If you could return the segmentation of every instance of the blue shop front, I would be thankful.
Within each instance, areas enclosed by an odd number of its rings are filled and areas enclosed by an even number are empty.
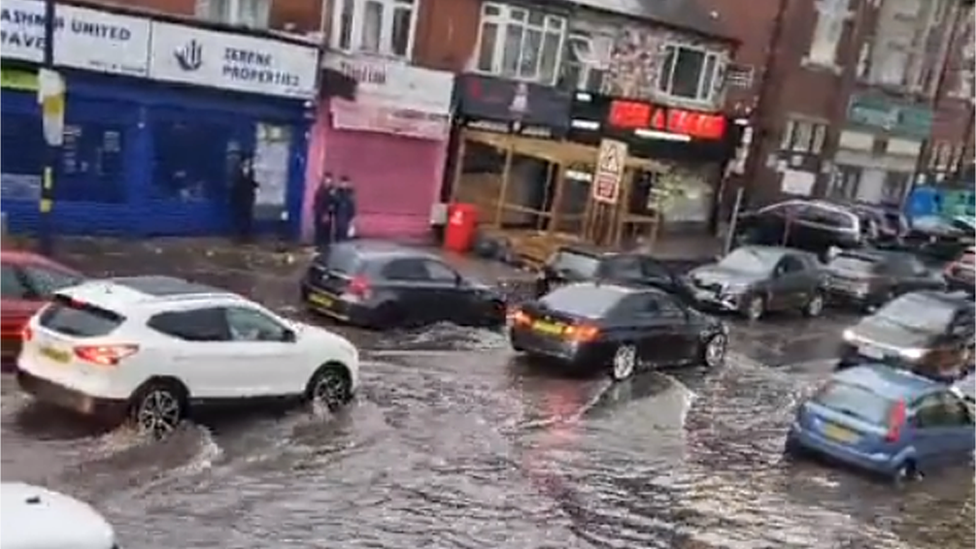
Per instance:
[[[215,235],[230,232],[228,193],[241,154],[254,154],[255,176],[259,184],[255,215],[258,230],[282,230],[297,235],[303,190],[307,132],[312,121],[311,102],[315,99],[319,49],[307,43],[118,12],[59,4],[54,56],[67,88],[64,139],[56,165],[52,219],[57,233],[132,235]],[[45,151],[36,87],[36,72],[43,50],[43,3],[32,0],[6,0],[2,8],[2,92],[0,96],[2,206],[11,232],[33,232],[41,221],[38,204]]]

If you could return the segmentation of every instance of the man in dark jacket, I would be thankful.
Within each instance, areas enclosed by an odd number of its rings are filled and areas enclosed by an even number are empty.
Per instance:
[[[336,194],[335,209],[334,214],[336,241],[341,241],[349,239],[353,236],[353,225],[357,207],[355,193],[348,176],[341,176]]]
[[[253,157],[249,154],[244,154],[240,160],[236,176],[231,189],[231,208],[236,236],[243,241],[251,237],[253,226],[254,207],[258,185],[254,177],[253,168]]]
[[[313,216],[315,240],[315,245],[319,247],[326,246],[335,240],[334,235],[335,224],[334,220],[336,196],[336,189],[334,185],[332,174],[327,172],[315,192],[313,203]]]

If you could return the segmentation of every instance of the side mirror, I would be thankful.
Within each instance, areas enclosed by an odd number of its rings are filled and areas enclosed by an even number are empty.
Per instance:
[[[288,329],[284,329],[282,336],[282,341],[290,343],[297,341],[297,335],[294,330]]]

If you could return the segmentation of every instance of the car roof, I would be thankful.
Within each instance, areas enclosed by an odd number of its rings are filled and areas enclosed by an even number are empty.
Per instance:
[[[904,370],[892,368],[884,364],[872,363],[853,367],[833,374],[832,379],[845,383],[862,386],[870,389],[874,392],[889,399],[912,399],[942,386],[942,384]]]
[[[412,257],[428,259],[437,259],[434,255],[425,250],[393,242],[378,240],[356,240],[333,245],[334,248],[342,248],[351,249],[358,255],[369,258],[379,258]],[[317,260],[325,256],[324,254],[316,258]]]
[[[655,287],[635,286],[631,286],[613,282],[594,281],[592,282],[578,282],[564,287],[567,288],[589,288],[605,290],[607,294],[630,295],[638,293],[643,293],[654,292],[667,294],[668,293]]]
[[[119,310],[135,305],[146,305],[204,299],[224,299],[243,300],[242,296],[226,290],[169,276],[149,275],[90,280],[75,286],[60,290],[56,292],[71,299],[93,304],[111,310]]]
[[[40,547],[71,547],[75,549],[103,549],[114,546],[115,534],[110,524],[96,510],[86,503],[59,492],[19,482],[3,482],[0,491],[2,510],[0,517],[2,524],[4,549],[24,549]]]

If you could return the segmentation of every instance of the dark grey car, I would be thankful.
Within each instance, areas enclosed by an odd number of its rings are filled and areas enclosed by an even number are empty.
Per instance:
[[[826,289],[829,300],[853,305],[871,312],[900,295],[908,292],[924,290],[942,290],[947,286],[940,273],[934,272],[926,266],[914,255],[904,252],[865,249],[844,251],[836,255],[826,266]]]
[[[744,246],[734,250],[717,263],[696,268],[688,274],[688,280],[696,299],[703,305],[740,313],[752,320],[760,319],[767,311],[799,310],[808,316],[817,316],[822,312],[824,304],[823,283],[823,273],[816,256],[810,253],[792,249],[762,246]]]

